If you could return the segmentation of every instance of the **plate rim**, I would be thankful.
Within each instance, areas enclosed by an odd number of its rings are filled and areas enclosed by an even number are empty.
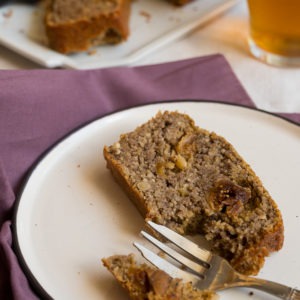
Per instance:
[[[44,299],[53,299],[46,290],[39,282],[32,272],[29,265],[27,264],[19,243],[17,225],[17,219],[20,204],[22,200],[22,196],[27,185],[32,175],[40,164],[46,158],[49,153],[66,140],[79,131],[100,120],[107,117],[133,109],[162,104],[183,103],[212,104],[229,106],[242,108],[242,109],[254,111],[274,117],[276,119],[280,119],[293,125],[300,128],[300,123],[299,123],[284,116],[262,109],[252,106],[248,106],[230,102],[216,100],[194,99],[179,99],[175,100],[171,100],[155,101],[134,105],[119,109],[106,113],[91,120],[82,123],[81,125],[77,126],[57,140],[39,155],[27,171],[18,189],[15,200],[13,210],[11,226],[12,230],[12,240],[13,248],[21,268],[34,292]]]

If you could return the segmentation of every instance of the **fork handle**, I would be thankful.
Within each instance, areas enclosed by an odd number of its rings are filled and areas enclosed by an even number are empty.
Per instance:
[[[300,290],[294,289],[290,287],[274,282],[262,279],[251,277],[241,276],[240,280],[240,286],[251,287],[265,292],[273,295],[279,298],[287,300],[300,300]]]

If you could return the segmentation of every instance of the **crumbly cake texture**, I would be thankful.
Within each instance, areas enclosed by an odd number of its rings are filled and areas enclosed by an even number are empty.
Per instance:
[[[46,10],[45,23],[46,34],[48,38],[49,46],[56,51],[63,53],[69,53],[87,50],[93,46],[101,44],[115,44],[126,40],[129,34],[129,28],[130,8],[131,0],[83,0],[79,1],[75,0],[50,0]]]
[[[104,266],[113,274],[116,279],[128,293],[131,299],[136,300],[205,300],[213,300],[218,299],[217,295],[210,291],[201,291],[196,289],[189,283],[185,283],[181,280],[172,278],[164,272],[146,264],[137,264],[132,253],[129,256],[117,255],[102,259]]]
[[[188,115],[175,112],[160,112],[153,118],[130,133],[122,134],[119,141],[110,146],[104,146],[104,156],[107,162],[107,166],[116,180],[124,189],[146,220],[151,220],[157,223],[162,224],[184,235],[191,234],[201,234],[212,243],[213,251],[227,259],[236,270],[243,274],[254,275],[258,273],[269,253],[281,249],[283,242],[283,222],[279,209],[250,166],[243,160],[230,143],[216,133],[197,127]]]

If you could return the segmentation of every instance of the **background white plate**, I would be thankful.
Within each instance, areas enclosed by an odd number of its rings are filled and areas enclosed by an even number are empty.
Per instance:
[[[298,237],[300,229],[299,174],[300,166],[300,127],[285,120],[266,113],[237,106],[206,102],[173,102],[143,106],[119,112],[97,120],[70,135],[49,151],[32,172],[20,196],[15,219],[15,231],[20,257],[29,275],[33,276],[42,288],[55,299],[128,299],[124,292],[113,279],[109,272],[101,265],[100,258],[115,254],[127,254],[131,252],[137,252],[132,245],[133,241],[141,240],[137,235],[143,226],[143,222],[137,211],[114,181],[106,168],[102,153],[103,146],[110,144],[117,140],[120,134],[132,130],[138,125],[146,121],[156,114],[158,110],[176,110],[189,114],[199,126],[212,130],[228,139],[258,174],[278,204],[282,212],[285,225],[285,244],[282,250],[269,258],[259,276],[295,287],[300,284],[300,241]],[[233,289],[220,293],[222,299],[238,300],[249,299],[248,289]],[[255,290],[251,299],[272,299]]]
[[[109,46],[100,46],[93,49],[96,51],[89,51],[78,54],[70,55],[63,55],[52,50],[47,47],[47,41],[42,23],[43,15],[43,10],[41,6],[14,3],[0,8],[0,43],[9,48],[35,62],[49,68],[60,67],[80,69],[88,69],[121,65],[129,65],[134,63],[151,53],[155,51],[198,26],[202,25],[230,8],[240,0],[197,0],[181,8],[175,7],[164,0],[140,0],[132,2],[132,12],[130,22],[130,27],[131,33],[128,41],[119,45]]]

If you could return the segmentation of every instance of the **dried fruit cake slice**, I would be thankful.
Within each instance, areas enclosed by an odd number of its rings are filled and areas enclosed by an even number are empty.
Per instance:
[[[166,226],[184,235],[191,234],[199,234],[204,235],[206,239],[212,242],[213,251],[227,259],[236,270],[244,274],[257,274],[270,252],[279,250],[283,243],[283,223],[280,211],[268,192],[254,172],[227,140],[213,132],[197,127],[192,119],[186,114],[165,111],[159,113],[146,123],[140,126],[133,131],[122,135],[119,140],[112,145],[104,147],[104,155],[108,167],[116,180],[123,188],[145,218]]]

